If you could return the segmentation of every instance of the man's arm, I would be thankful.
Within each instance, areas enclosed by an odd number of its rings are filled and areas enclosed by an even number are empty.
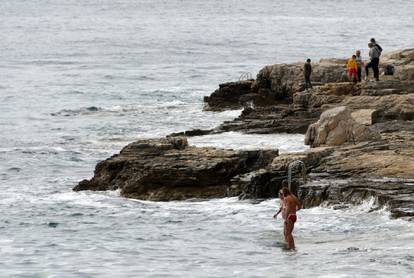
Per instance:
[[[282,206],[281,206],[278,211],[278,212],[272,217],[276,219],[278,215],[278,213],[279,215],[282,210]]]

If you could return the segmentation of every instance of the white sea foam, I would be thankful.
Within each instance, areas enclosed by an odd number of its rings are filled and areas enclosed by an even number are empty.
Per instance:
[[[115,197],[119,197],[119,191],[114,191],[109,194],[105,193],[106,194],[100,194],[88,192],[68,192],[52,194],[50,199],[44,200],[49,203],[53,203],[57,202],[70,204],[82,207],[110,208],[117,207],[110,201]]]
[[[279,153],[294,152],[300,152],[309,148],[304,145],[304,135],[300,134],[256,134],[258,135],[250,134],[244,134],[236,132],[227,132],[218,134],[190,137],[188,138],[189,144],[201,147],[213,147],[229,149],[279,149]]]

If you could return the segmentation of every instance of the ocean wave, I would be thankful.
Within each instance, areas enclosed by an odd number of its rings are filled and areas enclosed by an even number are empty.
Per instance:
[[[51,199],[43,200],[44,202],[49,203],[61,203],[59,204],[65,203],[83,207],[108,208],[114,208],[120,206],[117,202],[119,199],[120,191],[111,191],[103,193],[91,192],[84,191],[86,192],[63,192],[57,193],[50,195]]]
[[[190,144],[199,147],[215,147],[219,148],[243,150],[244,149],[279,149],[279,153],[296,152],[300,152],[309,148],[304,145],[304,135],[300,134],[262,134],[258,135],[250,134],[244,134],[236,132],[227,132],[218,134],[200,136],[196,136],[188,138]]]
[[[90,107],[86,107],[77,109],[64,109],[57,112],[54,112],[49,115],[54,116],[64,116],[64,117],[80,115],[86,115],[93,114],[99,112],[103,110],[101,107],[91,106]]]
[[[25,63],[30,64],[39,65],[43,66],[48,65],[73,65],[80,64],[76,61],[72,61],[56,60],[31,60],[33,61],[28,61]]]
[[[166,110],[181,109],[180,112],[185,107],[191,106],[193,105],[179,100],[173,100],[168,102],[153,104],[140,104],[120,105],[116,105],[105,107],[95,106],[83,107],[76,109],[63,109],[57,112],[50,113],[51,116],[71,117],[72,116],[86,115],[105,114],[103,113],[111,114],[137,112],[143,111],[144,112],[149,112],[152,114],[157,110]]]

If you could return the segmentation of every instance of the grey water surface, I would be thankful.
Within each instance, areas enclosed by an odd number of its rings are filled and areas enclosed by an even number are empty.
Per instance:
[[[271,218],[278,206],[277,199],[258,203],[231,199],[159,203],[124,199],[116,192],[72,192],[71,188],[80,180],[91,177],[96,163],[119,151],[127,143],[140,138],[157,137],[192,128],[210,128],[238,116],[240,111],[216,113],[202,111],[202,97],[214,91],[221,82],[237,80],[244,71],[255,75],[265,64],[300,61],[309,57],[315,61],[323,57],[349,57],[357,47],[367,56],[366,43],[374,36],[386,51],[414,46],[414,1],[391,1],[265,0],[261,1],[225,0],[1,0],[0,8],[0,277],[411,277],[414,270],[414,227],[412,223],[390,219],[386,210],[370,212],[371,202],[347,209],[315,208],[301,211],[295,231],[297,252],[283,251],[282,223]],[[228,133],[219,137],[193,138],[193,144],[240,148],[275,147],[287,152],[303,150],[302,135],[247,136],[237,133]]]

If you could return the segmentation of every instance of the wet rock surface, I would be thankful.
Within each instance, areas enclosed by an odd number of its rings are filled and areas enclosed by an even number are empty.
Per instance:
[[[163,201],[193,198],[214,198],[228,196],[227,187],[234,176],[264,167],[278,154],[278,150],[242,151],[225,150],[210,148],[200,148],[188,146],[186,138],[180,137],[137,141],[126,146],[119,154],[99,163],[96,167],[94,177],[90,180],[82,180],[74,189],[75,191],[86,190],[109,190],[120,189],[123,196],[134,198]]]
[[[316,179],[300,187],[298,192],[298,196],[301,200],[304,208],[318,206],[322,204],[331,205],[342,203],[360,204],[365,200],[371,200],[373,201],[371,210],[381,209],[385,207],[390,211],[391,217],[398,218],[403,218],[414,221],[414,204],[413,200],[414,190],[414,179],[352,179]]]
[[[273,182],[273,186],[266,183],[258,183],[257,180],[263,179],[276,181],[288,178],[288,167],[297,161],[301,161],[306,165],[307,179],[303,181],[301,168],[293,168],[292,175],[293,191],[297,193],[306,208],[323,204],[339,204],[343,202],[357,204],[365,200],[373,198],[378,209],[384,207],[389,208],[393,217],[402,217],[414,221],[414,121],[399,121],[395,120],[375,124],[371,127],[381,135],[380,140],[362,142],[354,144],[346,144],[339,146],[317,147],[302,153],[288,154],[283,154],[277,157],[266,168],[255,171],[250,180],[244,180],[241,196],[248,198],[257,197],[263,198],[276,197],[275,188],[279,190],[280,186],[278,182]]]
[[[260,101],[260,97],[252,92],[252,86],[255,80],[242,80],[244,81],[231,82],[220,84],[218,89],[209,96],[204,97],[205,107],[203,109],[213,111],[220,111],[228,109],[238,109],[242,108],[249,102],[255,100],[256,102]]]

